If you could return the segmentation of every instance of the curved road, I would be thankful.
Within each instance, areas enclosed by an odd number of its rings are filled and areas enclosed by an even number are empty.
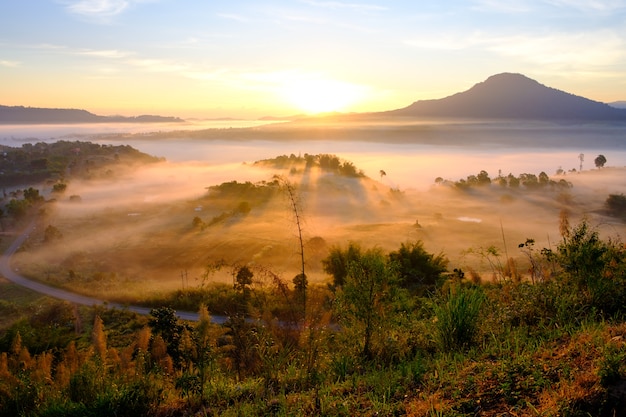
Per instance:
[[[11,269],[10,264],[10,258],[15,253],[28,237],[35,227],[35,222],[33,221],[14,241],[0,257],[0,273],[7,279],[14,283],[45,295],[77,304],[91,306],[99,305],[108,308],[114,308],[128,310],[143,315],[149,315],[151,308],[107,302],[103,300],[81,295],[43,284],[39,282],[28,279]],[[198,321],[198,313],[179,311],[175,313],[179,319],[194,321]],[[218,316],[211,316],[213,323],[223,324],[226,320],[226,317]]]

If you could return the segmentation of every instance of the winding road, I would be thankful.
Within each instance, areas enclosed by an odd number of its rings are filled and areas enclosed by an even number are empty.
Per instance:
[[[151,308],[115,303],[96,298],[85,296],[47,285],[39,282],[28,279],[12,269],[10,265],[11,256],[18,250],[35,228],[36,224],[34,220],[11,244],[0,258],[0,272],[5,278],[14,283],[45,295],[77,304],[89,306],[103,306],[107,308],[113,308],[127,310],[143,315],[149,315]],[[183,320],[198,321],[198,313],[178,311],[176,313],[177,317]],[[227,318],[222,316],[210,316],[213,322],[219,324],[223,324]]]

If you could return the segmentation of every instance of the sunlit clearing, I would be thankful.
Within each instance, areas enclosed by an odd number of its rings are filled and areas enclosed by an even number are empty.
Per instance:
[[[312,114],[318,113],[338,111],[343,111],[363,98],[364,93],[363,88],[356,85],[338,81],[320,78],[314,79],[300,79],[290,80],[284,83],[281,93],[284,98],[295,107],[301,111]]]

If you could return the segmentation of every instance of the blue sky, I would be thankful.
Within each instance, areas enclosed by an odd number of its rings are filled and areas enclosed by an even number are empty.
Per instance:
[[[153,113],[190,117],[255,117],[324,111],[376,111],[403,107],[417,100],[442,97],[462,91],[498,72],[520,72],[546,85],[600,101],[626,100],[626,1],[539,0],[411,1],[374,0],[368,1],[281,0],[269,1],[172,0],[6,0],[0,2],[0,105],[83,108],[101,114],[140,114]]]

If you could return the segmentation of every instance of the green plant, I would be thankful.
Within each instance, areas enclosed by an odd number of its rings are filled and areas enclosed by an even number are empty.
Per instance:
[[[450,288],[449,293],[434,305],[435,325],[436,333],[440,346],[444,350],[458,350],[466,348],[472,345],[475,341],[479,328],[480,309],[484,301],[484,294],[480,288],[476,287],[469,287],[458,286]]]
[[[598,375],[603,386],[609,386],[619,381],[622,375],[622,370],[626,363],[626,350],[618,348],[615,344],[611,344],[606,347],[602,353],[602,358],[599,365]]]

